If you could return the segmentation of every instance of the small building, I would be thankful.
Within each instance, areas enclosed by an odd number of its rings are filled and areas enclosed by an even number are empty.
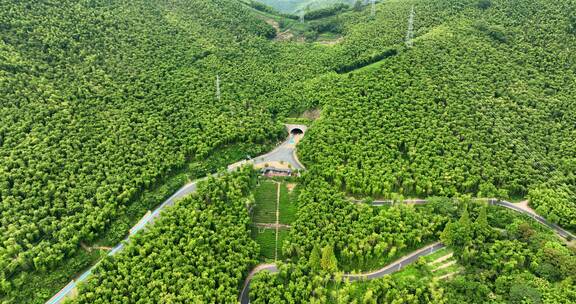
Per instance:
[[[285,177],[292,176],[293,172],[291,169],[282,169],[271,167],[266,167],[261,169],[261,172],[263,176],[270,177]]]

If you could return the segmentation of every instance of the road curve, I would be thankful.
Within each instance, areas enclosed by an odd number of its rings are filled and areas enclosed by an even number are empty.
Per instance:
[[[126,243],[130,241],[131,236],[142,230],[147,226],[154,223],[157,218],[161,215],[161,211],[168,207],[172,206],[179,200],[195,192],[197,189],[198,182],[205,180],[209,177],[205,177],[189,183],[184,186],[171,196],[152,212],[148,215],[144,216],[135,226],[131,228],[128,236],[121,242],[109,251],[107,255],[112,256],[120,252],[124,249]],[[281,161],[292,164],[296,169],[302,169],[294,158],[296,148],[292,140],[292,134],[289,137],[271,152],[257,158],[261,161]],[[77,279],[73,280],[45,303],[48,304],[59,304],[63,303],[65,299],[73,294],[78,284],[84,281],[89,277],[100,262],[99,260],[95,265],[80,275]],[[235,170],[239,167],[246,164],[253,164],[254,160],[250,161],[243,161],[230,165],[226,171],[230,172]],[[213,174],[210,176],[216,176],[219,174]]]
[[[435,243],[415,251],[409,254],[404,256],[398,260],[380,269],[372,272],[367,273],[353,274],[344,274],[343,279],[351,281],[370,280],[380,278],[384,276],[398,271],[418,260],[419,258],[424,256],[429,255],[441,249],[445,248],[445,245],[439,242]]]
[[[164,208],[172,206],[180,199],[196,191],[198,182],[209,178],[205,177],[185,185],[164,202],[149,215],[146,216],[131,229],[129,235],[119,244],[112,249],[108,254],[112,256],[123,250],[130,237],[154,222],[161,214],[161,212]],[[295,145],[291,134],[286,140],[272,151],[249,161],[244,161],[233,164],[228,167],[228,172],[233,171],[239,166],[250,163],[255,164],[265,162],[276,161],[290,163],[295,169],[304,169],[304,167],[298,160],[295,154]],[[412,253],[404,257],[400,260],[372,273],[358,274],[345,274],[344,278],[354,281],[364,279],[372,279],[381,277],[399,270],[415,261],[420,257],[435,252],[445,246],[439,243],[435,243]],[[495,199],[488,199],[489,204],[500,206],[528,216],[556,232],[557,234],[566,239],[576,239],[575,235],[550,222],[535,213],[522,209],[507,201]],[[75,290],[77,284],[86,280],[92,273],[94,269],[100,262],[97,263],[77,278],[68,284],[53,297],[45,303],[48,304],[59,304]],[[240,295],[239,299],[241,303],[245,304],[249,303],[248,293],[250,281],[257,272],[265,270],[272,272],[279,272],[275,264],[265,264],[257,267],[251,272],[246,281]],[[382,206],[392,204],[392,200],[375,200],[370,203],[374,206]],[[413,199],[403,201],[403,203],[410,204],[426,204],[428,200],[422,199]],[[361,203],[361,200],[350,200],[355,203]],[[298,127],[298,125],[294,125],[291,127]]]
[[[257,266],[250,272],[250,273],[246,279],[242,290],[239,297],[239,302],[245,304],[251,303],[250,302],[249,297],[250,283],[253,277],[258,273],[262,271],[267,271],[273,273],[277,273],[278,271],[277,265],[273,264],[261,264]]]
[[[546,226],[554,231],[559,235],[565,239],[576,239],[575,235],[568,231],[555,224],[548,221],[542,216],[538,215],[534,212],[530,212],[524,209],[518,207],[512,203],[507,201],[501,200],[490,200],[489,202],[490,204],[500,206],[528,216],[543,225]]]
[[[438,242],[420,249],[419,249],[380,269],[369,273],[351,274],[344,274],[342,278],[343,281],[351,281],[370,280],[380,278],[384,276],[398,271],[415,262],[421,257],[431,254],[445,247],[442,243]],[[248,276],[240,295],[239,300],[240,304],[249,304],[250,302],[249,297],[250,283],[255,274],[261,271],[268,271],[276,274],[279,270],[275,264],[261,264],[254,268]]]
[[[438,242],[413,252],[382,268],[373,272],[356,274],[344,274],[343,280],[355,281],[376,279],[398,271],[416,261],[421,257],[435,252],[445,247],[443,243]],[[576,239],[574,235],[555,224],[551,223],[541,216],[527,210],[517,207],[512,203],[507,201],[495,199],[487,199],[489,204],[503,207],[528,216],[543,225],[549,228],[565,239]],[[274,264],[265,264],[255,268],[247,278],[239,299],[241,304],[249,304],[249,288],[250,282],[254,275],[260,271],[265,270],[272,272],[279,272]],[[371,206],[382,206],[392,204],[392,200],[377,200],[371,202]],[[407,204],[425,204],[429,201],[425,199],[412,199],[401,202]],[[361,203],[363,200],[350,200],[355,203]],[[476,199],[479,200],[487,200],[485,199]]]
[[[565,239],[576,239],[576,236],[572,233],[562,228],[558,225],[550,222],[543,217],[537,214],[535,211],[523,209],[508,201],[491,198],[477,198],[472,200],[481,201],[487,201],[489,204],[506,208],[521,214],[526,215],[541,224],[547,227],[552,230],[560,236]],[[380,207],[388,205],[391,205],[395,202],[391,200],[374,200],[370,202],[370,205],[376,207]],[[408,199],[401,202],[405,204],[421,205],[425,204],[429,201],[425,199]],[[350,201],[354,203],[361,203],[365,201],[363,200],[351,199]]]

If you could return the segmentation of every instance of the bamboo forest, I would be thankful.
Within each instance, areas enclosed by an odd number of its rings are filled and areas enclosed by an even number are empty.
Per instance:
[[[300,303],[369,304],[469,303],[576,304],[576,0],[35,0],[0,0],[0,304],[13,304]]]

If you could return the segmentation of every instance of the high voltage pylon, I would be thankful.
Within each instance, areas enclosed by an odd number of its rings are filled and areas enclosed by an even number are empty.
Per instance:
[[[371,4],[371,16],[374,17],[375,17],[376,9],[376,0],[370,0]]]
[[[412,6],[411,11],[409,17],[408,24],[408,28],[405,42],[407,47],[410,48],[413,46],[413,41],[414,35],[413,30],[414,32],[414,27],[413,22],[414,24],[415,13],[414,6]]]
[[[300,13],[299,19],[300,23],[304,23],[305,19],[305,13],[306,12],[302,11]]]
[[[220,100],[221,102],[221,96],[220,83],[220,79],[219,75],[217,75],[216,82],[216,96],[219,102]]]

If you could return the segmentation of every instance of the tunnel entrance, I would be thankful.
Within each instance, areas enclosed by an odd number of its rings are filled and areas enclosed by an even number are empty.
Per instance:
[[[290,132],[290,134],[295,135],[299,135],[304,134],[303,130],[302,130],[299,128],[293,128]]]

